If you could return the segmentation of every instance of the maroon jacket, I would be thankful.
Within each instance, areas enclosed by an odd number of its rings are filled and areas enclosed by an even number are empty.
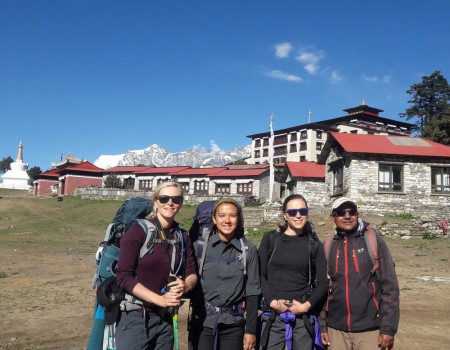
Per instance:
[[[175,270],[180,264],[179,244],[171,245],[167,252],[159,242],[154,244],[152,254],[148,253],[139,259],[140,250],[146,239],[145,233],[140,225],[136,224],[130,227],[120,241],[120,252],[118,262],[118,269],[116,275],[119,286],[130,294],[138,282],[154,292],[161,295],[161,291],[167,284],[167,279],[169,275],[172,252],[173,248],[177,249],[175,256]],[[185,246],[185,260],[182,268],[178,275],[184,278],[191,274],[196,274],[196,263],[191,242],[186,231],[182,229]],[[175,231],[179,224],[175,222],[167,235],[167,239],[175,239],[176,235]],[[160,238],[158,233],[157,238]]]
[[[385,241],[379,235],[377,239],[379,262],[379,281],[376,275],[371,273],[373,264],[368,253],[363,235],[369,224],[359,219],[359,227],[352,233],[336,232],[329,251],[328,268],[330,279],[329,295],[325,311],[321,317],[322,333],[326,330],[328,326],[338,330],[357,332],[379,329],[380,333],[394,336],[397,332],[399,320],[399,287],[392,257]]]

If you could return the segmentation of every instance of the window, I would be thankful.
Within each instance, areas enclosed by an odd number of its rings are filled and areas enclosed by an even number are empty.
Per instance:
[[[337,166],[332,169],[333,175],[333,194],[341,194],[343,191],[343,165],[339,165],[341,166]]]
[[[316,132],[316,136],[318,139],[322,139],[322,131],[317,130]]]
[[[304,131],[301,131],[300,135],[300,139],[307,139],[307,130],[302,130]]]
[[[196,180],[194,183],[194,194],[208,194],[209,187],[209,183],[207,181],[203,180]]]
[[[160,185],[161,183],[170,181],[170,179],[166,178],[161,178],[157,180],[157,185]]]
[[[256,150],[254,154],[254,158],[259,158],[260,156],[260,150]]]
[[[135,179],[131,177],[127,177],[129,178],[124,179],[123,184],[123,188],[126,189],[134,189]]]
[[[297,141],[297,133],[291,133],[290,136],[290,141],[292,142]]]
[[[230,184],[216,184],[216,186],[215,193],[220,194],[230,194]]]
[[[269,144],[269,139],[268,138],[264,138],[263,141],[263,146],[268,146]]]
[[[278,147],[274,148],[274,156],[276,156],[285,155],[287,152],[287,147],[285,146],[280,146],[282,147]]]
[[[450,194],[450,168],[431,168],[431,189],[432,193],[443,193]]]
[[[403,192],[403,166],[399,165],[385,165],[379,164],[379,173],[378,190],[382,191]]]
[[[152,190],[152,180],[139,180],[139,190]]]
[[[321,142],[317,142],[316,145],[316,150],[322,150],[322,143]]]
[[[306,160],[306,156],[302,155],[301,157],[300,155],[299,161],[301,162],[305,162]]]
[[[301,142],[300,145],[300,151],[304,151],[307,150],[307,143],[305,142]]]
[[[258,139],[256,140],[255,141],[255,147],[260,147],[261,145],[261,141],[262,140]]]
[[[263,157],[268,157],[268,149],[263,149]]]
[[[247,183],[241,183],[237,184],[237,194],[246,195],[252,195],[253,183],[251,182]]]
[[[286,144],[288,142],[287,137],[287,135],[283,135],[279,136],[275,136],[274,139],[274,145]]]
[[[181,183],[181,182],[179,183],[182,188],[184,193],[189,193],[189,182],[183,182]]]
[[[290,153],[294,153],[297,152],[297,148],[296,144],[291,144],[290,147]]]

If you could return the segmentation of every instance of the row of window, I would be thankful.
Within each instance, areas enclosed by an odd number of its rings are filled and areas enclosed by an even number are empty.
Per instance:
[[[288,139],[288,135],[284,133],[284,135],[275,136],[274,139],[274,145],[285,144],[289,143]],[[307,134],[307,130],[304,130],[300,132],[300,140],[304,140],[308,138]],[[298,141],[297,140],[297,132],[290,134],[290,142]],[[269,146],[269,138],[263,138],[262,141],[263,146]],[[316,130],[316,138],[318,139],[322,139],[322,131],[318,130]],[[261,147],[261,139],[256,139],[255,142],[255,147]]]
[[[209,182],[205,180],[200,181],[194,181],[194,194],[199,194],[201,195],[209,193]],[[237,184],[237,194],[246,195],[253,195],[253,182],[249,182],[247,183],[241,183]],[[215,194],[230,194],[230,190],[231,184],[228,183],[224,184],[215,184]],[[139,190],[152,191],[152,180],[139,180]],[[134,178],[129,178],[124,180],[124,189],[134,189]],[[180,183],[185,193],[189,193],[189,183],[185,182]],[[169,181],[160,179],[157,181],[157,185],[164,181]]]
[[[378,192],[404,192],[403,173],[403,165],[398,165],[380,164],[378,171]],[[450,168],[431,168],[431,193],[439,193],[450,194]],[[340,166],[333,169],[333,194],[339,194],[343,192],[343,166]]]
[[[275,156],[288,154],[287,153],[287,146],[283,146],[279,147],[274,147],[274,154]],[[296,153],[297,151],[297,144],[291,144],[289,147],[289,153]],[[306,151],[307,149],[307,143],[305,142],[301,142],[299,151]],[[316,146],[316,150],[320,151],[323,147],[323,143],[317,141]],[[261,156],[261,151],[259,150],[255,150],[254,154],[254,158],[260,158]],[[269,150],[267,149],[263,149],[263,157],[268,157],[268,154]]]

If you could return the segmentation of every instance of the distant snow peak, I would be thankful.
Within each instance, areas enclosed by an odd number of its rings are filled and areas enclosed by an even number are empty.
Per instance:
[[[213,166],[221,166],[242,159],[248,158],[251,153],[251,145],[239,147],[229,151],[221,150],[219,146],[212,140],[210,143],[211,149],[206,149],[200,146],[194,146],[184,151],[178,152],[169,152],[155,143],[142,150],[131,150],[124,154],[116,155],[102,155],[93,163],[98,167],[106,169],[116,166],[129,166],[144,165],[161,167],[174,166],[184,166],[199,167],[208,165]]]

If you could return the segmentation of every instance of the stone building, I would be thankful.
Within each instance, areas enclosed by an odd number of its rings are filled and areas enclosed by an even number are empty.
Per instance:
[[[295,162],[300,162],[309,161],[316,162],[327,139],[327,133],[335,131],[347,133],[370,134],[378,134],[409,135],[414,125],[380,116],[380,114],[383,110],[368,106],[364,100],[361,105],[343,110],[348,113],[343,116],[311,123],[293,126],[285,129],[274,130],[273,147],[274,154],[273,157],[274,164],[283,164],[288,161]],[[250,164],[261,164],[269,161],[269,148],[271,133],[269,131],[246,136],[252,139],[252,149],[251,154],[247,162]]]
[[[439,221],[450,217],[450,147],[424,139],[410,136],[384,135],[368,135],[332,132],[328,136],[327,141],[317,163],[325,165],[325,178],[326,194],[329,199],[328,204],[340,196],[350,197],[359,204],[359,209],[363,212],[386,214],[400,214],[409,213],[415,216],[420,216]]]
[[[280,184],[280,198],[284,198],[292,194],[302,194],[307,199],[309,207],[322,207],[330,201],[326,191],[325,176],[325,165],[312,162],[286,162],[279,172],[277,177]]]

